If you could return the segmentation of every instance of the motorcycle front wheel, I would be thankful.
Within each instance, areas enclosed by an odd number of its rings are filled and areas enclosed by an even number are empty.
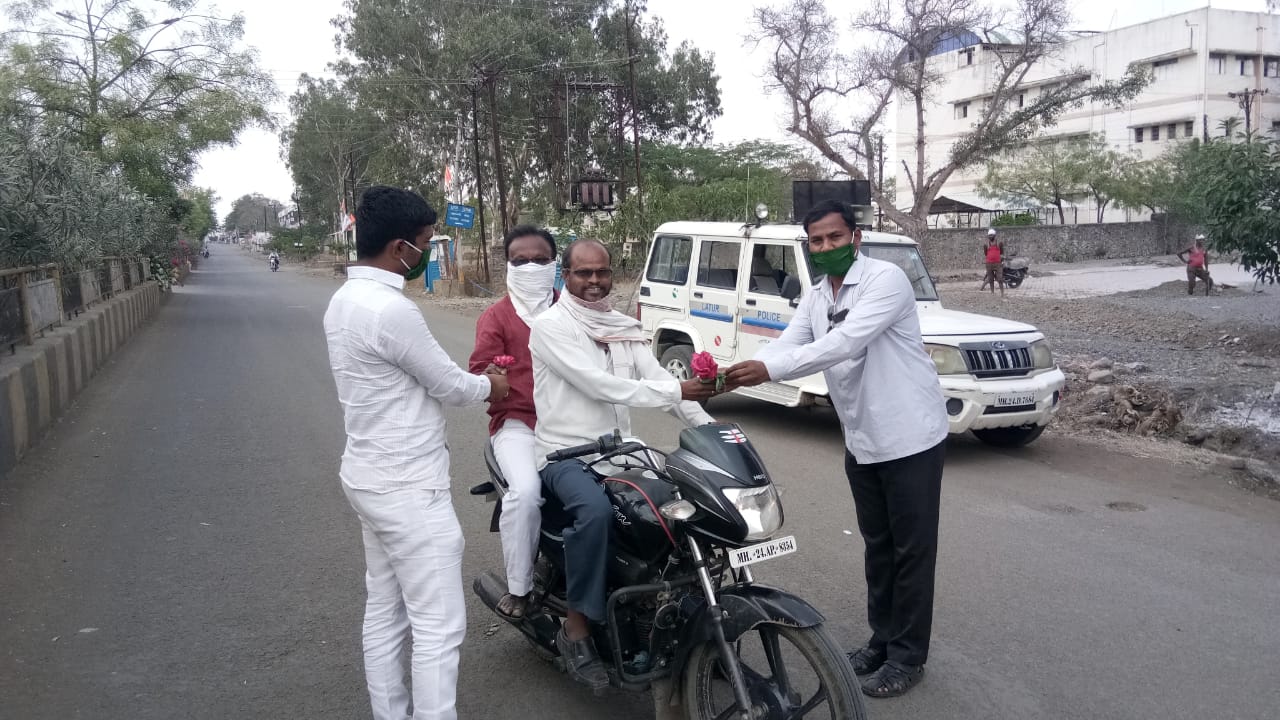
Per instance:
[[[746,634],[734,644],[757,718],[764,720],[802,719],[865,720],[866,714],[859,685],[845,654],[823,626],[798,628],[764,623]],[[738,717],[731,711],[736,702],[728,674],[722,665],[718,645],[712,640],[692,650],[683,680],[684,709],[688,720],[710,720]]]

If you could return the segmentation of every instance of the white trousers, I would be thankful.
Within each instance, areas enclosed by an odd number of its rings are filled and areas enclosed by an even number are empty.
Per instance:
[[[508,419],[492,438],[494,452],[499,466],[509,485],[508,493],[503,497],[499,528],[507,576],[508,591],[514,595],[526,595],[531,589],[533,566],[540,529],[540,509],[543,503],[542,482],[536,467],[534,452],[535,437],[533,430],[519,420]]]
[[[366,585],[368,594],[363,631],[366,679],[375,720],[456,720],[456,691],[460,650],[465,634],[465,606],[461,573],[464,539],[447,490],[410,489],[381,493],[343,488],[361,521],[367,566]],[[402,656],[411,641],[411,691],[406,685]]]

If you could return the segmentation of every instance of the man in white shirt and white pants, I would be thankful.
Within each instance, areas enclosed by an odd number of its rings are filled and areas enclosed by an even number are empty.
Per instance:
[[[692,379],[681,384],[656,361],[638,321],[611,308],[608,298],[613,283],[608,251],[600,242],[579,239],[565,249],[562,260],[566,292],[556,304],[538,316],[531,328],[530,344],[534,373],[534,398],[536,411],[535,448],[544,486],[558,497],[572,518],[572,526],[563,530],[566,561],[568,613],[556,642],[571,678],[598,691],[608,685],[608,677],[591,637],[590,622],[605,622],[607,553],[614,512],[604,490],[581,459],[547,464],[546,457],[550,452],[591,442],[618,429],[624,437],[631,434],[629,407],[649,407],[667,409],[691,427],[714,422],[695,401],[713,396],[715,386]]]
[[[503,375],[474,375],[455,365],[432,336],[418,307],[402,293],[405,282],[420,277],[426,266],[436,213],[416,192],[376,186],[365,192],[356,213],[358,262],[348,269],[348,281],[333,295],[324,319],[330,362],[343,411],[347,440],[340,471],[343,490],[360,519],[365,547],[367,600],[363,631],[366,678],[375,720],[454,720],[460,646],[466,632],[461,566],[464,539],[450,500],[449,454],[445,436],[444,405],[465,406],[503,398],[509,389]],[[412,690],[406,685],[402,654],[412,642]]]
[[[935,366],[923,347],[913,288],[905,273],[894,264],[858,255],[861,236],[851,207],[830,200],[816,205],[803,220],[813,264],[825,274],[801,302],[783,334],[749,360],[730,368],[725,379],[730,388],[782,381],[824,372],[832,403],[841,421],[846,449],[845,469],[853,493],[860,532],[864,539],[869,621],[873,637],[849,657],[867,696],[894,697],[906,693],[922,678],[930,641],[942,471],[948,422]]]

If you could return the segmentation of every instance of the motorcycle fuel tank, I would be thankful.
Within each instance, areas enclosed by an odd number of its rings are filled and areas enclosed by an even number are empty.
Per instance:
[[[650,471],[626,470],[613,473],[603,481],[614,515],[614,528],[613,539],[622,548],[648,562],[652,562],[671,550],[674,544],[672,533],[666,522],[658,513],[658,508],[674,499],[674,493],[671,485]]]

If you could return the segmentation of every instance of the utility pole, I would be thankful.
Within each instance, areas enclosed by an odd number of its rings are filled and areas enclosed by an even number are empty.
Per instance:
[[[637,203],[642,217],[644,211],[643,200],[639,134],[638,133],[638,114],[635,71],[635,56],[633,48],[632,31],[631,0],[624,0],[624,13],[626,21],[626,50],[628,57],[628,69],[632,123],[633,153]]]
[[[1254,101],[1255,98],[1260,98],[1268,93],[1270,89],[1251,89],[1247,88],[1240,92],[1231,92],[1227,93],[1228,97],[1236,100],[1239,106],[1244,111],[1245,134],[1247,135],[1251,132]]]
[[[485,222],[481,158],[478,126],[477,83],[472,83],[471,88],[473,144],[480,234],[480,242],[479,251],[477,256],[481,266],[481,276],[486,283],[490,282],[487,252],[487,240]]]
[[[503,165],[496,101],[496,78],[490,74],[487,78],[490,114],[490,122],[492,137],[497,189],[501,219],[499,225],[504,235],[509,229],[507,201],[507,182]]]
[[[878,181],[872,193],[878,193],[883,197],[884,191],[884,176],[885,154],[884,137],[882,133],[877,136],[878,144]],[[883,231],[883,210],[881,203],[877,203],[877,231]]]

